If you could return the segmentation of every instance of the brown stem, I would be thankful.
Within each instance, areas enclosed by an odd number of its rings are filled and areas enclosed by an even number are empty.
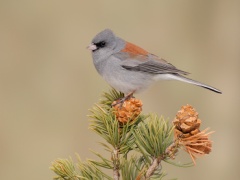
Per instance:
[[[148,169],[145,176],[145,180],[151,179],[149,178],[152,176],[154,172],[158,167],[162,159],[162,157],[157,157],[159,158],[155,158],[152,163],[150,167]]]
[[[119,180],[120,178],[119,168],[120,164],[119,155],[119,151],[118,149],[114,149],[113,152],[112,156],[113,164],[113,179],[115,180]]]
[[[178,139],[176,140],[169,146],[168,147],[165,152],[165,153],[164,157],[168,157],[167,156],[173,159],[174,159],[177,152],[178,151],[179,143]]]
[[[168,157],[173,158],[174,158],[175,154],[177,151],[178,145],[178,141],[176,141],[172,143],[166,150],[164,154],[165,155],[160,156],[156,158],[154,158],[152,163],[148,169],[145,175],[144,180],[149,180],[150,178],[157,169],[159,166],[161,162],[161,160],[162,160],[168,156]]]

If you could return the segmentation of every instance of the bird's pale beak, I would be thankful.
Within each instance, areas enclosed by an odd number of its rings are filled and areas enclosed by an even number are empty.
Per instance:
[[[87,45],[87,49],[91,50],[92,51],[96,50],[97,48],[97,46],[95,44],[91,43],[88,47]]]

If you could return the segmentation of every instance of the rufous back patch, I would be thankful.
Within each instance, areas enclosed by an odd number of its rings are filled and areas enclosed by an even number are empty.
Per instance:
[[[125,48],[121,51],[123,52],[127,52],[138,55],[145,55],[149,54],[147,51],[131,43],[127,42],[126,43]]]

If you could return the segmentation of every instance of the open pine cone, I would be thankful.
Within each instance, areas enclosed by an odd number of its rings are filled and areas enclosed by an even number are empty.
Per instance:
[[[118,121],[124,124],[128,122],[129,121],[134,121],[136,118],[141,113],[142,109],[142,101],[137,99],[133,97],[126,100],[122,103],[121,102],[119,103],[120,100],[117,100],[112,103],[113,104],[114,112]]]
[[[175,125],[174,134],[175,140],[178,141],[179,145],[183,146],[185,150],[189,153],[194,163],[197,156],[202,155],[209,154],[211,151],[212,143],[209,139],[209,135],[214,132],[205,133],[208,129],[201,131],[200,130],[201,121],[198,117],[198,113],[192,106],[188,105],[182,107],[180,111],[178,111],[178,112],[175,119],[174,118],[173,124]]]
[[[189,137],[200,132],[199,128],[202,120],[198,119],[198,114],[192,106],[188,105],[185,106],[182,106],[181,110],[179,111],[178,112],[175,119],[174,119],[173,123],[175,126],[175,136],[179,136],[180,135],[184,137]]]

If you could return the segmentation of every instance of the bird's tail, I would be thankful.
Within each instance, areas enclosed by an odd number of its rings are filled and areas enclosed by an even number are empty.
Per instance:
[[[205,88],[214,92],[222,94],[222,92],[220,90],[208,85],[202,83],[191,79],[178,74],[179,75],[172,75],[172,77],[173,79],[188,83],[192,84]]]

